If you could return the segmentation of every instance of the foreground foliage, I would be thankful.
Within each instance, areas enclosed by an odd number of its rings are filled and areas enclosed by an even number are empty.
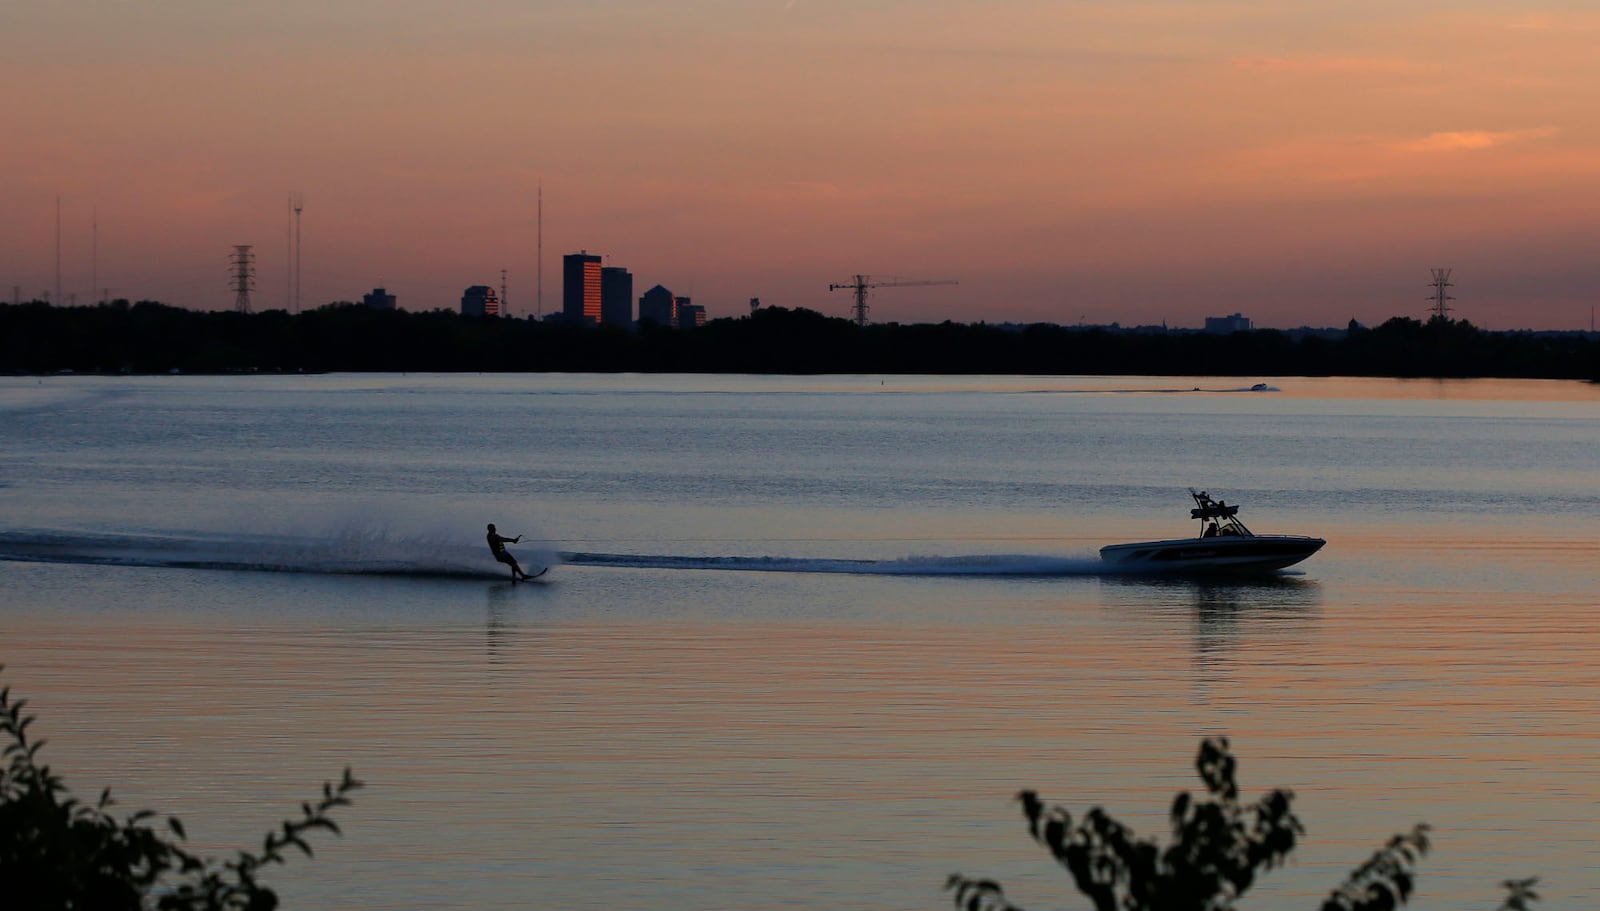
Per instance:
[[[1078,889],[1092,901],[1096,911],[1226,911],[1251,888],[1259,876],[1284,862],[1305,830],[1292,810],[1293,793],[1275,789],[1253,804],[1241,804],[1235,779],[1237,767],[1225,737],[1203,740],[1195,765],[1208,796],[1179,792],[1170,808],[1171,842],[1164,849],[1156,838],[1140,838],[1098,806],[1088,811],[1075,827],[1071,814],[1059,805],[1046,805],[1033,790],[1018,793],[1030,836],[1071,873]],[[1416,865],[1429,849],[1427,824],[1417,824],[1410,832],[1396,835],[1347,877],[1324,901],[1321,911],[1390,911],[1406,903],[1413,894]],[[967,911],[1022,911],[1007,900],[999,882],[953,874],[946,883],[957,908]],[[1535,879],[1505,880],[1508,893],[1500,911],[1526,911],[1536,899]]]
[[[328,812],[351,803],[346,795],[363,785],[346,769],[339,783],[324,783],[320,801],[302,804],[302,815],[266,833],[259,852],[239,851],[235,857],[220,861],[191,854],[179,844],[187,837],[179,819],[167,816],[164,832],[145,824],[156,814],[141,810],[119,821],[108,811],[114,803],[107,788],[92,807],[74,799],[60,777],[38,761],[43,740],[30,741],[27,730],[36,718],[22,714],[27,700],[11,700],[9,687],[0,690],[0,737],[6,741],[0,773],[0,882],[7,909],[142,909],[152,907],[165,911],[268,911],[278,906],[276,893],[257,879],[264,867],[287,862],[285,851],[292,847],[312,856],[306,835],[313,830],[340,831]]]

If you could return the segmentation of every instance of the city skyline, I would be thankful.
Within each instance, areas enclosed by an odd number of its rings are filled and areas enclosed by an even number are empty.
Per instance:
[[[873,320],[1202,325],[1204,318],[1242,312],[1261,327],[1328,326],[1429,314],[1429,268],[1454,268],[1454,315],[1486,328],[1588,329],[1600,294],[1600,270],[1588,250],[1600,236],[1600,137],[1584,103],[1600,72],[1591,52],[1600,15],[1558,5],[1510,13],[1489,3],[1351,5],[1313,12],[1254,2],[835,4],[639,0],[586,5],[394,0],[379,14],[292,0],[271,8],[221,7],[192,0],[90,7],[26,0],[0,13],[0,92],[10,113],[1,150],[0,282],[29,299],[56,286],[56,199],[61,198],[61,295],[152,298],[188,307],[228,308],[228,251],[252,243],[257,261],[255,309],[285,306],[292,244],[302,249],[303,307],[395,288],[408,308],[452,307],[464,287],[509,271],[506,311],[519,318],[537,311],[536,209],[543,186],[544,276],[557,279],[564,252],[594,250],[707,306],[709,318],[743,315],[749,299],[848,317],[852,300],[827,288],[857,273],[884,279],[959,279],[960,285],[874,292]],[[293,193],[305,206],[291,233],[283,200]],[[560,294],[545,292],[542,313],[560,311]]]

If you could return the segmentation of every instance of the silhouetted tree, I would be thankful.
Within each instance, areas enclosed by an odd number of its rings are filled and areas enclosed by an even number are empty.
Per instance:
[[[1163,848],[1155,838],[1140,838],[1098,806],[1089,810],[1075,827],[1070,813],[1059,805],[1046,805],[1033,790],[1018,793],[1029,834],[1072,874],[1077,889],[1090,899],[1097,911],[1226,911],[1249,890],[1258,877],[1284,861],[1305,831],[1291,809],[1293,792],[1274,789],[1254,804],[1240,804],[1235,778],[1237,766],[1225,737],[1203,740],[1195,765],[1208,796],[1179,792],[1170,809],[1171,843]],[[1321,911],[1392,911],[1409,900],[1413,891],[1416,864],[1429,848],[1426,824],[1418,824],[1411,832],[1397,835],[1352,873],[1326,898]],[[1007,900],[999,882],[951,874],[945,885],[962,911],[1022,911]],[[1500,911],[1527,911],[1528,903],[1537,899],[1531,879],[1503,882],[1509,894]]]
[[[179,819],[168,816],[164,833],[144,823],[156,815],[148,810],[134,813],[119,822],[107,811],[114,803],[107,788],[92,807],[72,797],[61,778],[38,760],[44,740],[30,741],[27,730],[35,718],[22,713],[27,700],[11,700],[8,686],[0,691],[0,736],[6,740],[0,772],[0,905],[20,909],[90,909],[94,911],[140,911],[152,907],[164,911],[271,911],[279,903],[275,892],[260,882],[257,875],[267,866],[286,863],[285,851],[292,846],[310,857],[312,850],[305,836],[313,829],[340,830],[328,814],[333,808],[350,804],[347,795],[363,785],[346,769],[339,783],[324,783],[320,801],[302,804],[302,818],[287,820],[266,834],[259,852],[240,851],[231,859],[219,861],[194,855],[178,844],[187,837]]]
[[[250,314],[193,311],[148,301],[85,307],[54,307],[44,303],[0,305],[0,373],[46,373],[60,371],[115,373],[299,371],[484,371],[838,373],[1197,375],[1495,376],[1600,379],[1600,341],[1582,334],[1487,333],[1462,320],[1398,318],[1333,339],[1264,330],[1217,335],[1181,331],[1140,334],[1039,323],[1022,327],[955,323],[858,325],[806,309],[763,308],[745,319],[719,319],[690,331],[644,324],[636,331],[504,318],[464,317],[452,311],[379,311],[342,301],[292,315],[278,309]]]

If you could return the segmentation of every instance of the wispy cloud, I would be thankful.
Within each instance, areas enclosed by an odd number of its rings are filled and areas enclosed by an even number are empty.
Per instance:
[[[1403,150],[1414,152],[1446,152],[1483,150],[1511,144],[1552,138],[1561,131],[1555,127],[1540,127],[1519,130],[1503,131],[1487,131],[1483,130],[1435,132],[1423,138],[1400,144]]]
[[[1324,74],[1431,75],[1440,72],[1440,65],[1389,58],[1334,57],[1253,57],[1232,59],[1231,64],[1238,69],[1279,73]]]
[[[1507,24],[1508,29],[1520,31],[1546,31],[1558,28],[1561,24],[1556,18],[1548,14],[1538,13],[1530,13],[1511,20]]]

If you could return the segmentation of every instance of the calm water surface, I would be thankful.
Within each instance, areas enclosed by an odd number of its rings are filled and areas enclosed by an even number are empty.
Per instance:
[[[1201,736],[1232,738],[1246,794],[1291,787],[1309,835],[1293,861],[1251,892],[1246,908],[1310,908],[1391,834],[1424,820],[1436,828],[1413,908],[1493,907],[1501,878],[1538,874],[1549,907],[1600,903],[1600,387],[1572,383],[1297,379],[1150,378],[332,376],[298,378],[0,378],[0,655],[6,684],[32,701],[49,760],[85,797],[110,784],[124,807],[180,815],[198,846],[218,854],[248,845],[348,764],[370,785],[340,817],[347,834],[270,878],[291,908],[519,908],[534,904],[655,909],[948,908],[941,883],[950,871],[996,876],[1023,907],[1083,907],[1069,881],[1028,839],[1012,794],[1029,786],[1077,811],[1102,803],[1142,833],[1162,833],[1173,792],[1198,787],[1191,761]],[[1242,504],[1254,530],[1324,536],[1325,550],[1284,576],[1250,582],[1157,581],[1102,573],[1099,545],[1189,532],[1189,484]],[[487,521],[526,539],[511,549],[529,563],[557,562],[542,583],[512,587],[497,576],[480,531]]]

